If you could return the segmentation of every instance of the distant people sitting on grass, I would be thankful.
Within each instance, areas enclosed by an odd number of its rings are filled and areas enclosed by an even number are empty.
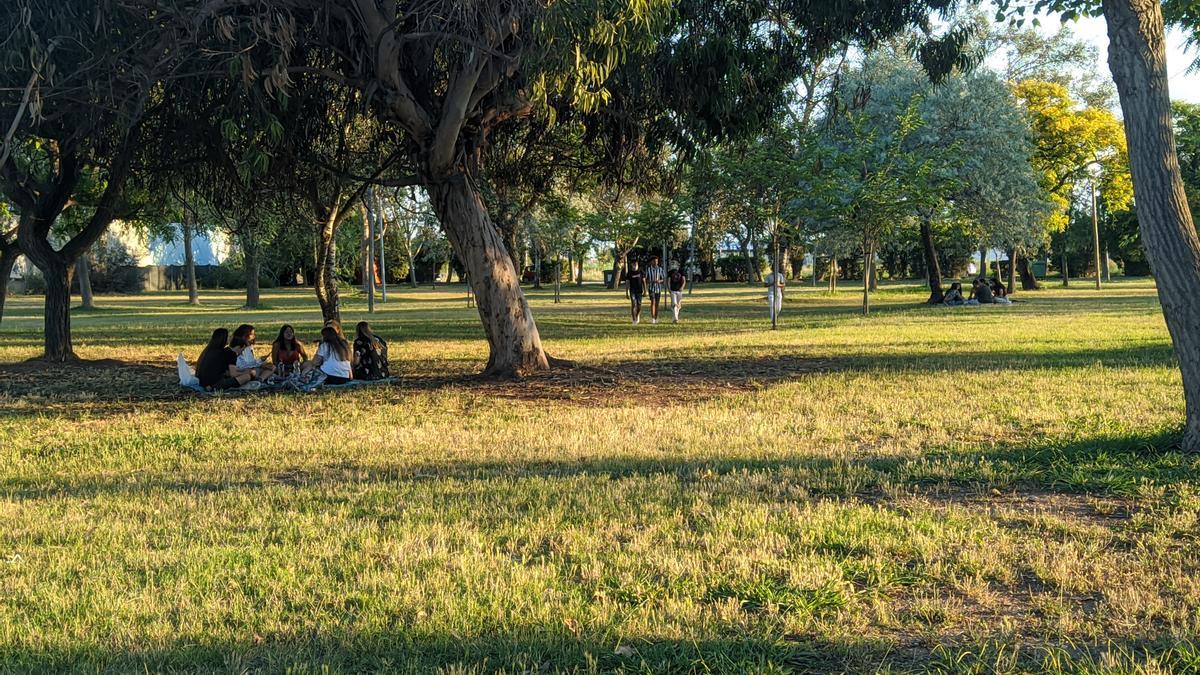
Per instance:
[[[627,276],[627,291],[631,304],[631,311],[632,323],[635,325],[639,324],[642,299],[645,292],[645,274],[640,270],[638,261],[634,260],[630,262],[630,267]]]
[[[978,278],[973,282],[971,294],[966,304],[976,305],[979,304],[994,304],[994,296],[990,286],[986,279],[982,278]]]
[[[272,361],[278,375],[286,377],[298,372],[301,366],[308,358],[303,342],[296,337],[294,328],[289,324],[285,324],[281,328],[277,337],[272,344]]]
[[[961,282],[953,282],[944,297],[943,301],[945,305],[957,306],[964,305],[967,299],[963,296]]]
[[[995,304],[1011,304],[1011,299],[1009,299],[1007,289],[996,277],[992,277],[990,281],[990,288],[992,292]]]
[[[331,385],[346,384],[353,380],[353,353],[349,344],[332,325],[326,325],[321,332],[321,342],[314,358],[303,365],[303,372],[318,370],[326,376],[324,382]]]
[[[361,380],[376,380],[390,377],[390,370],[388,358],[388,346],[385,340],[375,335],[366,321],[360,321],[356,327],[356,337],[353,344],[354,358],[353,378]]]
[[[225,390],[242,387],[253,381],[256,373],[238,368],[239,348],[227,345],[229,338],[228,329],[218,328],[213,333],[208,344],[202,352],[197,362],[196,375],[200,385],[207,389]],[[238,337],[234,342],[244,350],[245,341]]]
[[[233,340],[242,340],[246,343],[244,349],[240,351],[237,364],[238,368],[247,371],[253,370],[259,380],[264,381],[274,374],[274,367],[262,359],[256,358],[253,352],[253,346],[256,341],[256,331],[254,325],[242,324],[236,329],[232,336]]]

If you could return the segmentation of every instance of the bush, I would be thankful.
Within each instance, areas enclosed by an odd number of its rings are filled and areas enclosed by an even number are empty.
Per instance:
[[[732,254],[721,258],[716,261],[716,265],[722,277],[726,280],[745,282],[749,280],[747,277],[747,257],[740,254]]]
[[[137,265],[137,261],[123,244],[118,239],[111,237],[96,244],[89,255],[91,265],[90,278],[93,293],[136,293],[144,290],[145,277],[143,272]],[[74,284],[78,288],[78,278]]]

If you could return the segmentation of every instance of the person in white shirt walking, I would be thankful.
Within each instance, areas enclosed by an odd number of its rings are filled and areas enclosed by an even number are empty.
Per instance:
[[[652,257],[650,266],[645,270],[647,288],[650,301],[651,316],[653,325],[657,323],[658,311],[661,296],[666,280],[666,276],[662,267],[660,266],[658,257]]]
[[[777,319],[782,309],[783,293],[785,285],[785,275],[777,270],[767,275],[765,282],[767,289],[767,296],[769,308],[769,316],[773,319]]]

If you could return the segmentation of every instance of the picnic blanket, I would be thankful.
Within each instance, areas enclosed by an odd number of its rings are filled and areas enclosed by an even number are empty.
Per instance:
[[[302,379],[292,378],[263,382],[260,388],[248,389],[237,388],[222,390],[211,390],[201,386],[183,354],[178,354],[177,363],[181,387],[206,396],[214,396],[226,394],[234,395],[267,392],[290,391],[306,393],[322,390],[338,390],[393,383],[398,379],[391,377],[372,380],[352,380],[344,384],[326,384],[324,375],[316,371],[312,377]]]

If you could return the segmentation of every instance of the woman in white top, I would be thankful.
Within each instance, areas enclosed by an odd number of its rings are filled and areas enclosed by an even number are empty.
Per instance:
[[[353,353],[348,342],[332,327],[326,326],[321,333],[321,341],[315,357],[310,361],[305,363],[305,371],[318,367],[326,376],[325,383],[334,385],[348,383],[353,379]]]

